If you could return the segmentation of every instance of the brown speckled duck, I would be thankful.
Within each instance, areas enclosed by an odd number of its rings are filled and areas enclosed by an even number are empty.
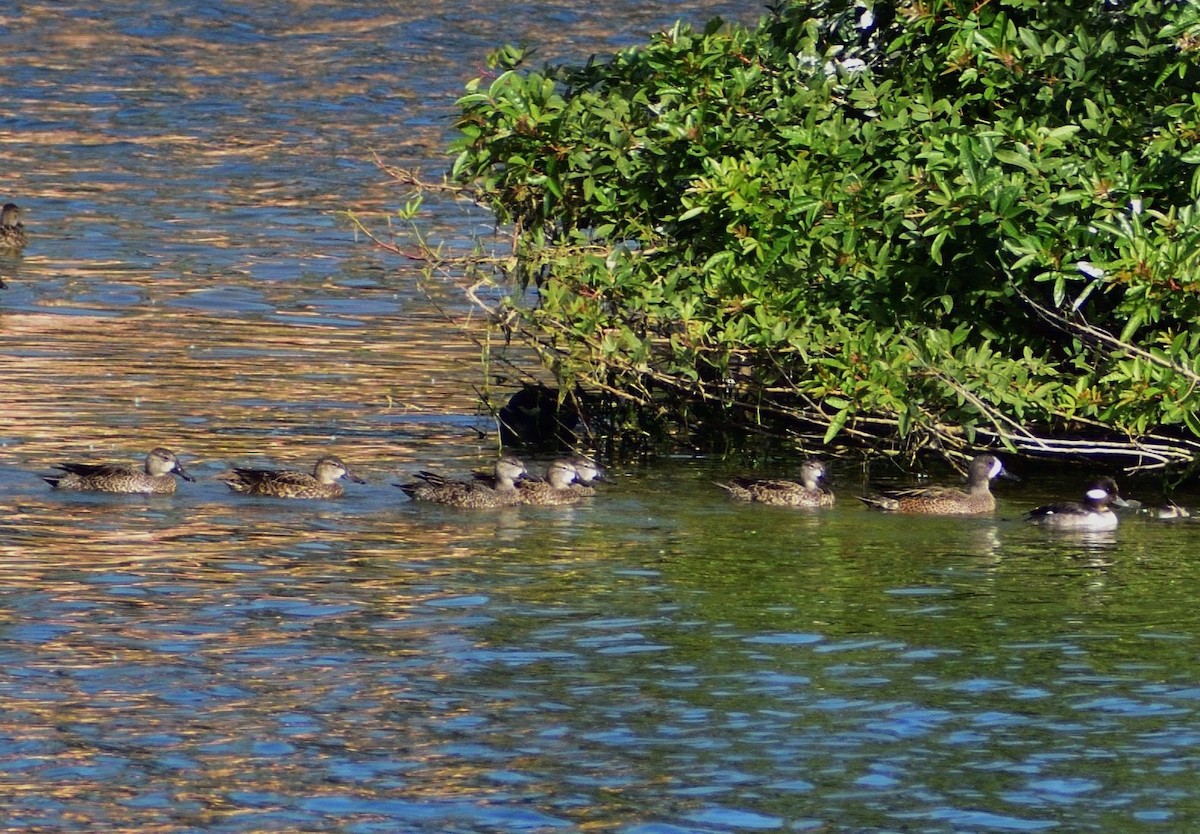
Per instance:
[[[324,456],[317,461],[311,474],[292,470],[274,470],[236,467],[220,478],[235,492],[249,495],[304,499],[329,499],[343,497],[345,489],[338,481],[345,479],[360,484],[365,482],[350,472],[346,464],[336,456]]]
[[[507,455],[496,462],[492,475],[465,480],[450,480],[432,472],[424,471],[417,473],[418,482],[395,485],[413,500],[471,509],[477,509],[512,506],[522,502],[515,483],[526,476],[526,467],[519,459]]]
[[[148,452],[143,469],[121,464],[93,464],[63,463],[53,467],[67,474],[54,476],[44,476],[44,480],[57,490],[106,492],[115,493],[168,494],[176,492],[176,481],[172,473],[188,481],[195,480],[182,466],[174,453],[160,446]]]
[[[717,484],[736,500],[799,508],[821,508],[834,506],[835,500],[834,494],[822,488],[821,483],[826,475],[826,469],[822,461],[810,460],[802,463],[799,480],[736,478],[728,482],[721,482]]]
[[[20,219],[20,209],[15,203],[7,203],[0,210],[0,249],[9,250],[21,250],[26,246],[28,239],[24,226]]]
[[[545,480],[525,480],[518,484],[518,491],[521,497],[521,503],[546,506],[558,506],[572,504],[594,495],[596,490],[591,485],[594,481],[603,479],[602,471],[594,462],[582,457],[558,459],[549,464]]]

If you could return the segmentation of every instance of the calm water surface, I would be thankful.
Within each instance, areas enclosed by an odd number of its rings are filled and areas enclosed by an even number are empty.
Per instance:
[[[390,484],[417,467],[466,472],[495,452],[477,405],[480,350],[463,333],[478,332],[460,295],[359,239],[338,212],[353,209],[381,224],[402,198],[371,157],[440,174],[454,96],[500,42],[527,39],[553,59],[621,48],[678,16],[755,18],[760,7],[732,2],[552,4],[131,3],[34,0],[0,10],[0,197],[21,203],[34,238],[22,259],[0,259],[9,288],[0,294],[0,818],[11,831],[684,832],[781,831],[1184,831],[1200,829],[1200,693],[1195,526],[1130,517],[1115,534],[1072,539],[1028,529],[1015,520],[1025,508],[1078,487],[1015,461],[1025,485],[1002,485],[994,520],[906,520],[868,514],[855,505],[863,474],[840,466],[838,509],[818,514],[731,505],[711,481],[732,474],[713,461],[676,460],[622,470],[589,506],[468,513],[409,505]],[[199,481],[166,498],[54,495],[37,477],[61,460],[134,460],[158,443],[177,449]],[[238,499],[212,478],[231,463],[305,466],[332,449],[369,481],[336,503]],[[490,226],[479,213],[449,202],[434,206],[428,233],[464,249]],[[1129,481],[1124,491],[1155,502],[1159,484]]]

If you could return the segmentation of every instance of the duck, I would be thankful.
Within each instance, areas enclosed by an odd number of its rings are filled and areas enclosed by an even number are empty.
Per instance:
[[[472,509],[514,506],[522,502],[516,483],[527,475],[526,467],[520,459],[512,456],[505,456],[497,460],[490,475],[475,477],[469,480],[450,480],[434,472],[422,471],[415,474],[419,481],[405,484],[396,484],[411,500]]]
[[[1015,476],[1006,472],[1000,459],[990,453],[974,457],[969,464],[966,490],[943,486],[887,491],[877,496],[863,496],[859,499],[870,508],[882,511],[909,514],[950,515],[974,515],[992,513],[996,507],[995,499],[990,490],[990,483],[996,476],[1016,480]]]
[[[590,485],[595,481],[603,478],[602,471],[591,461],[581,457],[557,459],[550,463],[544,480],[525,479],[517,485],[522,504],[557,506],[572,504],[595,495],[595,489]]]
[[[23,249],[27,245],[28,238],[23,224],[20,220],[20,209],[15,203],[6,203],[0,210],[0,249],[15,250]]]
[[[42,477],[55,490],[102,492],[136,494],[171,494],[176,492],[177,483],[173,474],[190,482],[196,480],[183,467],[175,454],[166,448],[156,447],[149,452],[141,469],[129,465],[108,463],[102,464],[64,463],[52,467],[67,474]]]
[[[563,398],[560,390],[539,383],[522,385],[496,413],[502,445],[529,449],[556,450],[571,446],[575,440],[575,430],[581,418],[572,398]]]
[[[1160,507],[1152,508],[1146,511],[1150,517],[1160,520],[1171,521],[1190,518],[1191,514],[1188,509],[1173,502],[1170,502]]]
[[[1026,521],[1043,527],[1060,530],[1091,531],[1109,531],[1118,528],[1119,520],[1109,505],[1124,507],[1130,504],[1120,496],[1116,482],[1112,478],[1106,477],[1092,482],[1088,487],[1081,502],[1069,502],[1040,506],[1028,512],[1024,517]]]
[[[366,483],[363,479],[353,474],[341,459],[332,455],[325,455],[317,461],[311,474],[294,470],[281,470],[235,467],[219,479],[235,492],[249,495],[301,499],[330,499],[344,497],[345,491],[339,481],[344,479],[359,484]]]
[[[578,455],[567,459],[575,469],[577,482],[575,486],[587,496],[593,495],[595,490],[591,485],[597,481],[608,481],[607,477],[601,467],[588,457],[582,455]]]
[[[799,480],[735,478],[730,481],[716,483],[734,500],[800,508],[821,508],[834,506],[835,495],[820,485],[826,476],[826,468],[823,462],[809,459],[801,465]]]

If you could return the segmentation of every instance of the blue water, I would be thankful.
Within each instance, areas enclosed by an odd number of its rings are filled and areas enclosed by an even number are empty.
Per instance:
[[[756,17],[760,8],[730,3],[382,4],[42,3],[0,12],[0,197],[21,203],[33,238],[23,258],[0,261],[8,287],[0,297],[0,804],[4,831],[687,832],[806,831],[898,832],[1187,831],[1200,827],[1200,755],[1196,527],[1130,514],[1114,534],[1063,538],[1021,524],[1024,509],[1077,491],[1076,475],[1050,477],[1029,461],[1009,461],[1025,484],[1001,485],[994,519],[899,519],[866,513],[855,499],[869,480],[851,461],[835,464],[839,506],[821,514],[732,505],[712,482],[732,473],[719,461],[682,459],[623,466],[587,505],[468,513],[408,504],[392,484],[421,467],[465,474],[496,451],[477,392],[496,378],[480,369],[479,327],[454,283],[423,280],[420,267],[356,237],[347,210],[384,229],[404,195],[373,159],[440,177],[457,93],[500,42],[527,39],[547,58],[581,57],[628,45],[681,14]],[[38,478],[61,460],[134,461],[159,443],[176,449],[199,481],[160,498],[55,494]],[[368,481],[339,501],[293,502],[235,497],[214,477],[231,464],[305,467],[332,450]],[[480,211],[450,200],[432,201],[424,231],[464,252],[492,228]],[[1122,477],[1126,494],[1157,503],[1162,484]],[[770,463],[771,474],[796,474],[791,457]]]

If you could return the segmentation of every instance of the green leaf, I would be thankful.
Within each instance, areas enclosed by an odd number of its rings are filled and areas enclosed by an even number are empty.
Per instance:
[[[1132,312],[1123,328],[1118,339],[1123,342],[1129,342],[1133,336],[1144,323],[1146,316],[1146,311],[1139,307]]]
[[[949,230],[943,230],[937,234],[931,246],[930,253],[931,259],[938,265],[942,265],[941,250],[943,245],[949,234]]]
[[[844,427],[851,413],[850,409],[846,408],[837,412],[832,418],[822,441],[823,444],[829,444],[841,431]]]

